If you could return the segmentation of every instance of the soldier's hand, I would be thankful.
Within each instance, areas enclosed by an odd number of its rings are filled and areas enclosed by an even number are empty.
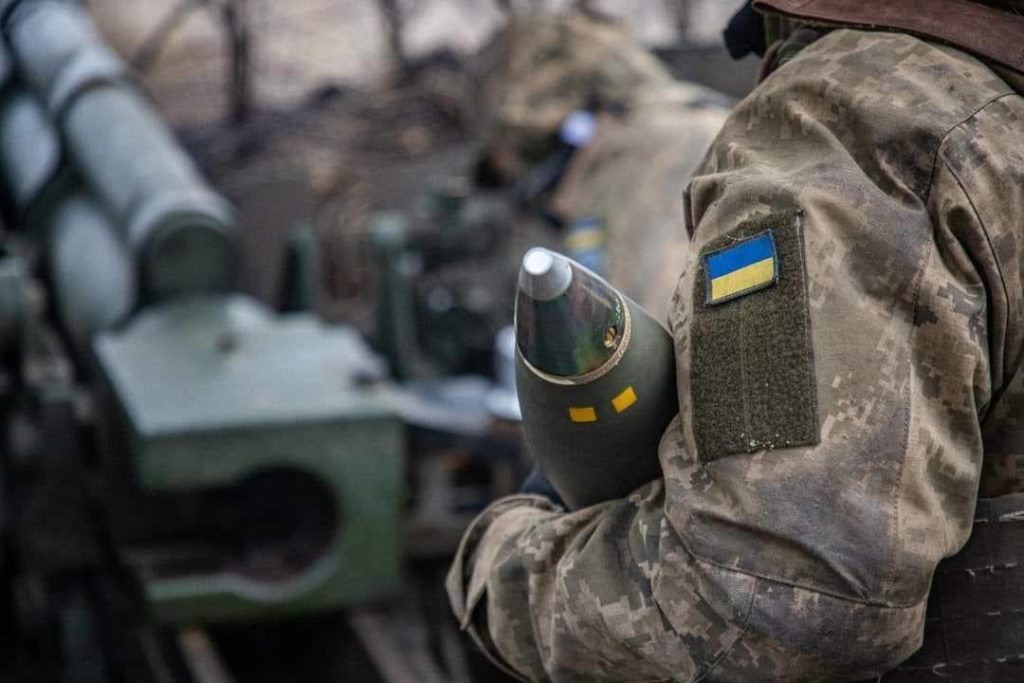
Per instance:
[[[566,507],[564,502],[561,497],[548,478],[539,464],[536,464],[520,488],[520,492],[526,494],[539,495],[547,498],[556,504],[564,508]]]

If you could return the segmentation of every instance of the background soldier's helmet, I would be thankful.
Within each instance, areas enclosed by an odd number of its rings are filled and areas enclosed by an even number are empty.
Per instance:
[[[574,110],[591,106],[628,108],[635,93],[646,86],[672,82],[671,76],[653,56],[633,39],[625,28],[611,20],[576,13],[560,16],[534,16],[513,18],[476,57],[468,101],[469,117],[491,149],[500,148],[505,156],[505,170],[519,171],[524,163],[536,161],[552,148],[560,123]]]

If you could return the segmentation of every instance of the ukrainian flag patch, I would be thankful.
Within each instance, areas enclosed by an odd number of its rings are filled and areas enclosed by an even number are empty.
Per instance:
[[[705,277],[706,290],[705,304],[716,305],[768,287],[776,283],[779,275],[779,266],[773,233],[770,229],[764,232],[727,247],[702,255]]]

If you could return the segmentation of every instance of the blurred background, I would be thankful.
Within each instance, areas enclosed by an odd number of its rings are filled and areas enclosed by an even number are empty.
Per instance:
[[[581,241],[552,198],[592,137],[552,127],[549,150],[514,173],[502,171],[470,95],[487,76],[480,54],[510,22],[580,13],[620,25],[623,35],[686,87],[686,106],[707,130],[688,153],[687,170],[697,163],[720,117],[755,84],[757,59],[731,60],[720,33],[740,3],[705,0],[594,1],[488,0],[6,0],[0,3],[0,176],[3,226],[0,269],[0,681],[26,682],[499,681],[510,680],[479,655],[450,614],[443,579],[465,527],[492,499],[515,492],[533,463],[522,442],[513,376],[513,304],[519,260],[531,244],[567,250],[600,272],[607,257],[601,241]],[[570,110],[588,122],[632,116],[618,102],[593,104],[584,92]],[[667,202],[680,205],[681,182],[672,183]]]

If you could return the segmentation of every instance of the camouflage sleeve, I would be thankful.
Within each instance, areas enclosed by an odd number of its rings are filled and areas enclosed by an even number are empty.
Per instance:
[[[680,414],[663,436],[659,451],[664,477],[624,498],[568,514],[532,496],[499,500],[473,523],[450,571],[449,590],[457,617],[496,662],[530,681],[857,680],[891,668],[920,646],[927,593],[936,563],[962,546],[970,529],[982,458],[980,417],[1021,356],[1019,230],[1024,223],[1023,101],[987,68],[969,57],[901,35],[838,30],[821,39],[767,79],[732,115],[685,193],[692,245],[673,299],[671,323],[677,351]],[[742,262],[753,244],[767,245],[756,262]]]

